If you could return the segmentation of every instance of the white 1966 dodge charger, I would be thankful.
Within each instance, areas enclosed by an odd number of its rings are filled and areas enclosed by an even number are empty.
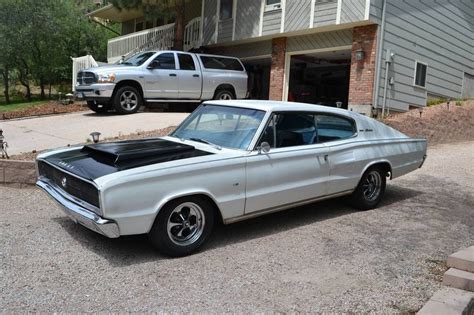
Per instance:
[[[350,111],[308,104],[248,100],[244,101],[206,101],[196,110],[169,136],[152,139],[94,144],[51,151],[39,156],[37,162],[39,178],[37,184],[56,200],[73,220],[99,233],[111,238],[127,235],[147,233],[152,243],[165,254],[172,256],[187,255],[197,250],[209,236],[217,219],[227,224],[319,200],[347,195],[354,208],[366,210],[377,206],[384,194],[387,178],[396,178],[421,167],[426,157],[427,140],[411,138],[377,121]]]

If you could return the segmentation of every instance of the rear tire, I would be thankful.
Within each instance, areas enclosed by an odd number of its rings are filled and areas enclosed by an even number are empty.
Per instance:
[[[173,257],[179,257],[188,255],[197,251],[207,239],[212,231],[214,223],[214,205],[206,199],[202,197],[184,197],[172,201],[166,204],[159,212],[151,230],[148,235],[151,243],[163,254]]]
[[[113,104],[115,109],[117,113],[122,114],[132,114],[137,112],[143,103],[141,95],[137,89],[131,86],[123,86],[116,91],[113,98]]]
[[[234,94],[231,90],[223,89],[221,90],[217,90],[214,97],[214,100],[231,100],[236,98]]]
[[[110,106],[108,104],[98,103],[95,101],[87,101],[87,106],[88,104],[89,109],[97,113],[106,113],[109,109]]]
[[[351,205],[355,208],[361,210],[368,210],[376,208],[380,202],[383,197],[385,191],[386,185],[386,172],[384,172],[382,168],[375,166],[368,169],[363,175],[355,191],[351,195],[349,200]]]

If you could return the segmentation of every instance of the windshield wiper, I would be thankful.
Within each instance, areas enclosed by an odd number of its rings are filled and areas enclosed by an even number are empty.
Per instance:
[[[199,142],[210,145],[219,150],[222,150],[222,146],[221,148],[220,146],[203,139],[199,138],[190,138],[188,139],[194,141]]]

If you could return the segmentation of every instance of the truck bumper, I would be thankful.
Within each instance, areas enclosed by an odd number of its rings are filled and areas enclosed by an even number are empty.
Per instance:
[[[121,235],[117,223],[112,220],[102,218],[93,212],[65,198],[54,186],[47,182],[42,180],[38,180],[36,185],[42,189],[60,205],[63,210],[68,216],[71,219],[75,222],[80,224],[91,230],[110,238],[117,238]]]
[[[96,101],[104,100],[108,100],[112,97],[115,86],[115,84],[111,83],[103,84],[94,84],[87,86],[76,86],[75,98],[82,100],[98,100]]]

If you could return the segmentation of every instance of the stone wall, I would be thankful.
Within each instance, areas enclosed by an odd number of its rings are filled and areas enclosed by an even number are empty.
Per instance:
[[[0,160],[0,185],[4,185],[21,187],[29,185],[34,185],[36,181],[36,175],[35,162],[31,161]]]

